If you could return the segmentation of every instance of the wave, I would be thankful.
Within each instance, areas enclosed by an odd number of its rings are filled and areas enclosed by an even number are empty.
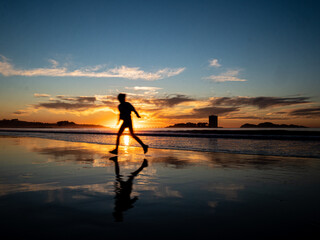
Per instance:
[[[193,129],[188,128],[186,129],[178,129],[157,129],[139,130],[135,132],[140,136],[150,136],[159,137],[163,136],[168,137],[177,137],[200,138],[226,138],[245,139],[288,140],[320,140],[320,129],[310,129],[306,130],[294,129],[247,129],[221,129],[223,130]],[[117,134],[116,130],[112,130],[103,128],[76,129],[54,128],[50,129],[44,128],[30,128],[26,129],[16,128],[8,128],[6,129],[0,129],[0,132],[12,132],[31,133],[29,132],[38,133],[46,133],[69,134],[85,134],[108,135],[115,135]]]

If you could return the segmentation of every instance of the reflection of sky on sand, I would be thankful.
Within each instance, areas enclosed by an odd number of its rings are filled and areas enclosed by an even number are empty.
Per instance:
[[[128,145],[121,147],[117,162],[119,169],[119,177],[116,176],[116,165],[108,152],[113,146],[106,145],[68,142],[31,138],[0,138],[1,164],[0,173],[0,204],[4,205],[1,222],[16,223],[14,216],[21,218],[28,215],[35,215],[29,224],[44,225],[43,232],[57,222],[64,222],[66,226],[63,231],[72,231],[70,225],[74,218],[79,220],[79,226],[94,226],[99,229],[101,236],[115,236],[119,233],[116,226],[110,225],[114,223],[113,215],[116,203],[115,198],[120,183],[133,179],[129,197],[138,199],[130,208],[123,210],[123,224],[127,223],[134,227],[145,225],[148,231],[157,231],[152,224],[172,226],[194,234],[192,229],[199,229],[203,234],[211,231],[221,231],[227,227],[242,230],[247,226],[255,225],[255,229],[274,228],[273,222],[280,226],[288,222],[292,226],[302,223],[295,219],[291,220],[289,216],[292,211],[300,218],[318,224],[318,212],[314,210],[320,200],[319,192],[315,191],[319,185],[320,162],[314,159],[288,158],[249,155],[217,154],[187,151],[152,149],[145,157],[140,148],[130,147],[125,137],[123,142]],[[142,168],[137,175],[132,175],[141,165],[146,158],[149,166]],[[48,213],[51,218],[47,226],[43,220]],[[162,232],[169,234],[170,227]],[[21,213],[14,210],[18,205]],[[263,220],[263,224],[256,226],[259,222]],[[20,228],[25,227],[21,222]],[[277,217],[273,218],[273,212]],[[190,223],[185,222],[189,219]]]
[[[224,196],[225,199],[230,201],[235,200],[238,198],[238,194],[237,196],[238,191],[245,189],[244,188],[244,186],[240,184],[216,184],[214,185],[209,185],[206,189],[207,191],[216,192],[216,193],[221,195]]]
[[[182,196],[178,193],[171,193],[176,191],[171,190],[167,187],[151,186],[157,183],[158,175],[160,170],[162,176],[166,174],[169,179],[172,173],[168,169],[183,169],[183,175],[192,173],[197,168],[200,180],[206,173],[205,168],[222,169],[220,168],[237,169],[244,168],[248,170],[252,169],[262,169],[260,170],[272,169],[284,165],[288,168],[292,167],[297,174],[310,164],[307,159],[302,164],[300,160],[292,158],[289,162],[282,161],[282,157],[275,157],[269,158],[265,156],[243,155],[215,154],[196,152],[188,155],[186,151],[164,150],[157,149],[154,156],[150,157],[146,156],[152,164],[147,168],[137,177],[138,181],[136,190],[146,191],[149,190],[155,192],[155,196],[162,196],[169,195]],[[32,158],[32,164],[47,164],[51,163],[50,168],[59,166],[68,165],[72,167],[74,163],[84,168],[92,167],[107,168],[108,175],[112,175],[113,164],[109,160],[110,155],[108,153],[112,146],[106,145],[48,140],[33,138],[7,138],[16,146],[21,146],[20,151],[28,151],[25,156],[35,153],[35,158]],[[121,147],[122,154],[117,158],[124,176],[129,174],[140,164],[144,157],[139,148],[129,147],[130,141],[130,137],[126,135],[123,139],[126,146]],[[207,191],[214,191],[218,193],[224,192],[225,196],[236,196],[236,191],[243,189],[243,185],[228,184],[224,186],[220,184],[206,188]],[[286,173],[284,168],[281,172],[270,172],[264,176],[271,179],[275,176],[287,178]],[[29,179],[36,178],[37,174],[30,172],[21,172],[19,178]],[[24,183],[24,185],[17,186],[16,189],[29,189],[32,185]],[[47,186],[44,184],[35,184],[35,190],[40,186]],[[50,183],[47,190],[53,189],[52,183]],[[101,192],[107,192],[105,188],[100,188]],[[82,185],[83,188],[91,189],[86,185]],[[181,174],[174,172],[177,177]],[[92,191],[98,187],[91,187]],[[220,172],[215,173],[218,177]],[[294,167],[299,164],[299,168]],[[92,186],[101,186],[93,184]],[[11,189],[15,189],[13,185]]]
[[[88,167],[109,168],[107,174],[110,181],[106,183],[73,185],[65,185],[60,181],[44,183],[33,183],[39,175],[38,173],[26,172],[22,171],[17,178],[18,182],[23,178],[23,183],[0,183],[1,196],[18,192],[27,192],[46,191],[50,192],[50,198],[53,198],[54,191],[60,195],[58,199],[62,200],[61,193],[56,192],[60,189],[68,190],[72,191],[77,190],[81,190],[82,197],[80,196],[80,192],[73,198],[77,199],[84,198],[84,194],[93,196],[95,194],[114,195],[113,183],[114,179],[114,173],[109,170],[113,168],[112,163],[109,159],[109,154],[110,146],[82,143],[78,143],[59,141],[50,141],[34,138],[11,138],[13,145],[22,147],[19,149],[22,153],[24,148],[29,152],[24,152],[24,156],[30,155],[37,156],[45,156],[45,158],[33,158],[29,164],[33,165],[47,165],[47,168],[53,168],[59,171],[59,168],[68,167],[75,164],[87,169]],[[139,196],[141,192],[149,192],[158,197],[182,197],[178,191],[174,190],[167,186],[163,186],[159,183],[150,181],[156,179],[157,168],[149,165],[137,178],[137,182],[134,188],[133,194]],[[142,154],[135,154],[136,148],[131,148],[128,146],[130,142],[129,136],[124,136],[125,145],[122,150],[124,155],[119,157],[119,162],[123,175],[128,175],[141,161]],[[74,171],[67,171],[65,177],[77,177],[79,170],[75,173]],[[62,176],[57,171],[58,177]],[[40,178],[44,181],[44,176]],[[33,181],[26,182],[28,179]],[[83,183],[82,179],[79,183]]]

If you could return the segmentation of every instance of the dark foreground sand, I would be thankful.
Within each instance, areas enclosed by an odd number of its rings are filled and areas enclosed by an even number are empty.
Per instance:
[[[0,206],[1,235],[3,239],[85,239],[265,239],[318,239],[320,226],[320,159],[278,157],[247,155],[152,149],[145,156],[140,148],[122,147],[118,159],[107,152],[114,146],[60,141],[33,138],[0,136]]]

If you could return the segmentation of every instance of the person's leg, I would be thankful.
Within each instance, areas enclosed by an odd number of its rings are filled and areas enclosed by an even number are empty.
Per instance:
[[[148,145],[145,145],[138,136],[136,136],[133,129],[132,123],[131,121],[129,125],[128,125],[131,136],[143,147],[144,151],[144,153],[147,153],[148,149]]]
[[[121,177],[120,176],[120,170],[118,162],[118,156],[113,156],[115,157],[110,157],[109,160],[114,161],[115,165],[115,173],[117,178]]]
[[[135,171],[131,173],[131,176],[134,177],[138,175],[145,167],[148,167],[148,163],[147,159],[144,159],[144,160],[141,166]]]
[[[120,138],[123,132],[126,127],[125,123],[123,123],[120,128],[117,135],[116,146],[117,147],[113,150],[109,152],[115,154],[119,153],[118,152],[118,149],[120,141]]]
[[[124,123],[123,123],[120,128],[117,135],[116,146],[116,148],[117,150],[120,143],[120,138],[122,134],[126,127]]]

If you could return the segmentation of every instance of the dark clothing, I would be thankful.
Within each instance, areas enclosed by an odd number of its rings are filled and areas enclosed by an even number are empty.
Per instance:
[[[146,145],[135,135],[132,124],[131,113],[132,111],[136,114],[139,119],[140,117],[139,115],[133,106],[128,102],[125,102],[124,98],[121,98],[122,100],[119,99],[120,103],[118,107],[120,114],[120,116],[119,123],[121,119],[123,122],[119,130],[117,135],[116,148],[112,151],[110,151],[111,153],[116,154],[118,153],[118,148],[120,141],[120,137],[125,129],[125,128],[129,128],[130,133],[133,138],[143,147],[145,154],[148,150],[148,145]]]
[[[124,102],[120,104],[119,104],[118,108],[120,112],[120,119],[124,120],[125,121],[131,120],[131,112],[135,110],[133,106],[128,102]]]

